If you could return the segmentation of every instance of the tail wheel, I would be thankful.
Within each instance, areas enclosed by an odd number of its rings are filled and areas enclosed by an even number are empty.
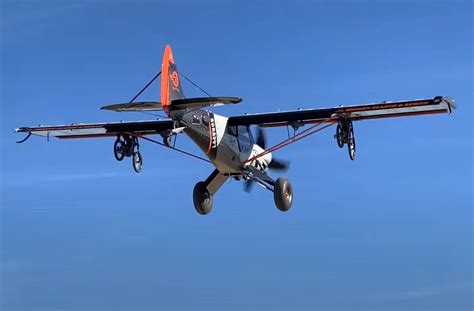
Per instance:
[[[201,181],[196,184],[193,191],[193,200],[194,206],[196,210],[199,214],[204,215],[208,214],[212,209],[213,201],[213,197],[209,192],[206,187],[205,183]]]
[[[342,127],[340,123],[337,124],[335,139],[336,137],[337,145],[341,148],[343,148],[344,144],[344,141]]]
[[[287,211],[291,208],[293,200],[293,189],[291,184],[289,180],[283,177],[281,177],[276,180],[274,187],[274,201],[277,208],[281,211]]]
[[[125,141],[123,137],[122,136],[118,136],[114,144],[114,155],[116,159],[116,160],[121,161],[124,159],[125,155],[124,150],[125,152]]]
[[[139,151],[135,151],[133,155],[132,164],[133,164],[133,168],[136,173],[140,173],[142,171],[143,167],[143,162],[141,154]]]
[[[355,160],[356,156],[356,146],[354,133],[352,123],[351,121],[348,125],[348,148],[349,156],[351,160]]]

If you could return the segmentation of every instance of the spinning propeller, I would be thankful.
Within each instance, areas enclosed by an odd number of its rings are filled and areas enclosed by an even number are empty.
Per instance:
[[[290,161],[277,158],[276,158],[272,156],[272,159],[270,163],[267,163],[268,167],[269,170],[284,172],[288,170],[289,166],[289,162]],[[265,150],[267,146],[267,141],[265,132],[261,127],[257,126],[256,135],[256,144],[260,146],[261,148]],[[244,186],[244,191],[249,192],[251,191],[253,187],[254,181],[250,179],[249,179],[245,181]]]

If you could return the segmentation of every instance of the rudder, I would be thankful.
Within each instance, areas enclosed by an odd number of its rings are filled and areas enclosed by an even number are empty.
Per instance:
[[[179,99],[184,99],[185,97],[181,87],[181,82],[179,73],[173,57],[172,50],[170,45],[166,45],[164,52],[162,65],[161,76],[161,103],[164,111],[169,115],[171,101]]]

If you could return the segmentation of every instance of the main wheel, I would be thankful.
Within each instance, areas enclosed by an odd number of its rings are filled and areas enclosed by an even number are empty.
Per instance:
[[[196,184],[193,191],[193,200],[194,206],[196,210],[199,214],[204,215],[208,214],[212,209],[213,201],[213,197],[208,191],[206,187],[204,182],[201,181]]]
[[[349,156],[351,160],[355,160],[356,156],[356,146],[354,133],[352,123],[349,123],[349,127],[348,148]]]
[[[343,148],[344,144],[343,137],[342,128],[340,123],[338,123],[337,126],[336,130],[336,134],[335,136],[337,141],[337,145],[341,148]]]
[[[287,211],[291,208],[293,200],[293,191],[292,186],[289,180],[283,177],[281,177],[276,180],[274,187],[274,201],[277,208],[281,211]]]
[[[136,173],[140,173],[142,171],[143,167],[143,162],[141,154],[139,151],[135,151],[137,152],[134,152],[132,160],[133,167]]]
[[[120,136],[115,140],[114,147],[114,155],[116,159],[116,160],[121,161],[123,160],[125,156],[124,151],[125,146],[125,142],[121,136]]]

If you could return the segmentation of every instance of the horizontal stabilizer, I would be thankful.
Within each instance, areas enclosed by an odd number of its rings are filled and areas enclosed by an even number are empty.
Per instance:
[[[189,98],[172,100],[170,107],[172,110],[176,110],[190,108],[196,108],[209,107],[220,106],[228,104],[235,104],[240,103],[243,99],[236,97],[203,97],[201,98]],[[125,111],[151,111],[164,110],[160,102],[134,102],[132,103],[127,103],[108,105],[100,108],[100,109],[120,112]]]
[[[236,104],[241,102],[243,98],[235,97],[204,97],[200,98],[194,98],[176,99],[171,102],[171,109],[177,109],[194,108],[209,107],[220,106],[228,104]]]
[[[126,103],[109,105],[101,107],[101,109],[106,110],[121,112],[122,111],[153,111],[162,110],[162,106],[160,102],[135,102],[131,103]]]

